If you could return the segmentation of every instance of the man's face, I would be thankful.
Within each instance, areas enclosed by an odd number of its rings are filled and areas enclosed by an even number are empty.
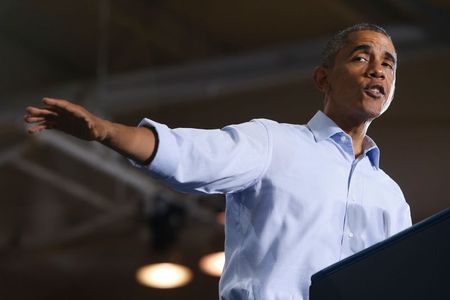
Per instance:
[[[387,109],[392,100],[395,87],[396,59],[396,54],[395,49],[390,39],[383,34],[372,31],[358,31],[349,34],[347,42],[343,48],[337,53],[334,65],[327,69],[327,84],[324,90],[326,99],[325,106],[325,113],[331,115],[348,117],[357,119],[359,121],[370,121],[379,116]]]

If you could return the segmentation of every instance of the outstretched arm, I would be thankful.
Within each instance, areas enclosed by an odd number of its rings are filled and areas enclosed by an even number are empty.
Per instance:
[[[29,134],[34,134],[46,129],[56,129],[81,139],[89,141],[97,141],[103,144],[125,156],[139,162],[143,162],[149,159],[156,150],[156,140],[155,133],[147,128],[127,126],[102,119],[89,112],[83,107],[65,100],[49,98],[45,98],[42,100],[44,107],[38,107],[30,106],[26,108],[25,122],[33,125],[28,130]]]

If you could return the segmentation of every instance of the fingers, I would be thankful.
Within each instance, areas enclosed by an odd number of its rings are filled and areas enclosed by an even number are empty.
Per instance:
[[[55,107],[63,109],[67,109],[69,107],[67,106],[74,105],[68,101],[65,100],[52,98],[44,97],[42,100],[43,103],[52,107]]]
[[[27,132],[30,134],[34,134],[39,132],[44,129],[45,129],[45,126],[43,125],[37,125],[39,126],[34,126],[27,129]]]
[[[90,113],[81,106],[66,100],[44,97],[41,101],[48,106],[47,109],[51,110],[57,113],[62,115],[67,114],[72,115],[76,117],[83,117]]]
[[[30,123],[36,123],[40,122],[45,121],[45,118],[43,117],[33,117],[29,115],[25,115],[24,118],[25,122],[32,124]]]
[[[36,125],[27,129],[27,132],[30,134],[34,134],[39,132],[45,129],[52,129],[52,128],[49,124],[45,123],[41,123],[41,124]]]
[[[49,98],[42,98],[42,102],[47,106],[45,107],[38,107],[30,106],[26,108],[26,114],[24,117],[24,121],[29,124],[33,125],[26,130],[30,134],[34,134],[46,129],[58,128],[58,118],[66,111],[76,108],[76,106],[68,101],[59,99]]]
[[[31,106],[30,106],[26,108],[26,111],[28,115],[25,117],[47,117],[54,116],[54,117],[58,116],[57,112],[54,111],[48,108],[39,108]]]

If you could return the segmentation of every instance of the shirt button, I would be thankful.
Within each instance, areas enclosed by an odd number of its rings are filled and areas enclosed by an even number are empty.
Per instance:
[[[344,135],[340,137],[341,142],[346,142],[347,140],[346,135],[345,137]]]
[[[353,238],[354,234],[351,232],[349,232],[348,235],[350,238]]]

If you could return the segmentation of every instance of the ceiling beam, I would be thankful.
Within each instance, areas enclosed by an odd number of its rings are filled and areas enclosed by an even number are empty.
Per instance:
[[[65,193],[75,196],[79,200],[91,205],[102,210],[111,210],[113,207],[113,203],[105,198],[101,195],[91,190],[84,185],[67,178],[65,178],[51,169],[44,167],[34,162],[21,158],[17,158],[9,162],[9,164],[20,170],[24,173],[30,175],[43,182],[60,190]]]
[[[16,103],[14,108],[23,110],[24,105],[36,102],[43,96],[50,96],[68,99],[79,102],[98,112],[107,114],[115,111],[165,105],[176,103],[208,99],[214,96],[230,94],[309,79],[313,68],[320,61],[320,53],[328,37],[319,39],[297,45],[286,46],[270,50],[244,54],[218,59],[153,70],[147,70],[119,75],[111,75],[102,87],[90,82],[76,82],[43,90],[38,94],[34,93],[13,95],[5,99],[8,103]],[[420,56],[448,55],[449,44],[430,41],[426,31],[419,27],[406,25],[398,25],[394,27],[387,28],[401,54],[400,61],[416,60]],[[12,108],[2,104],[0,111]],[[98,88],[102,90],[102,96],[99,100]],[[21,107],[16,104],[21,103]]]

